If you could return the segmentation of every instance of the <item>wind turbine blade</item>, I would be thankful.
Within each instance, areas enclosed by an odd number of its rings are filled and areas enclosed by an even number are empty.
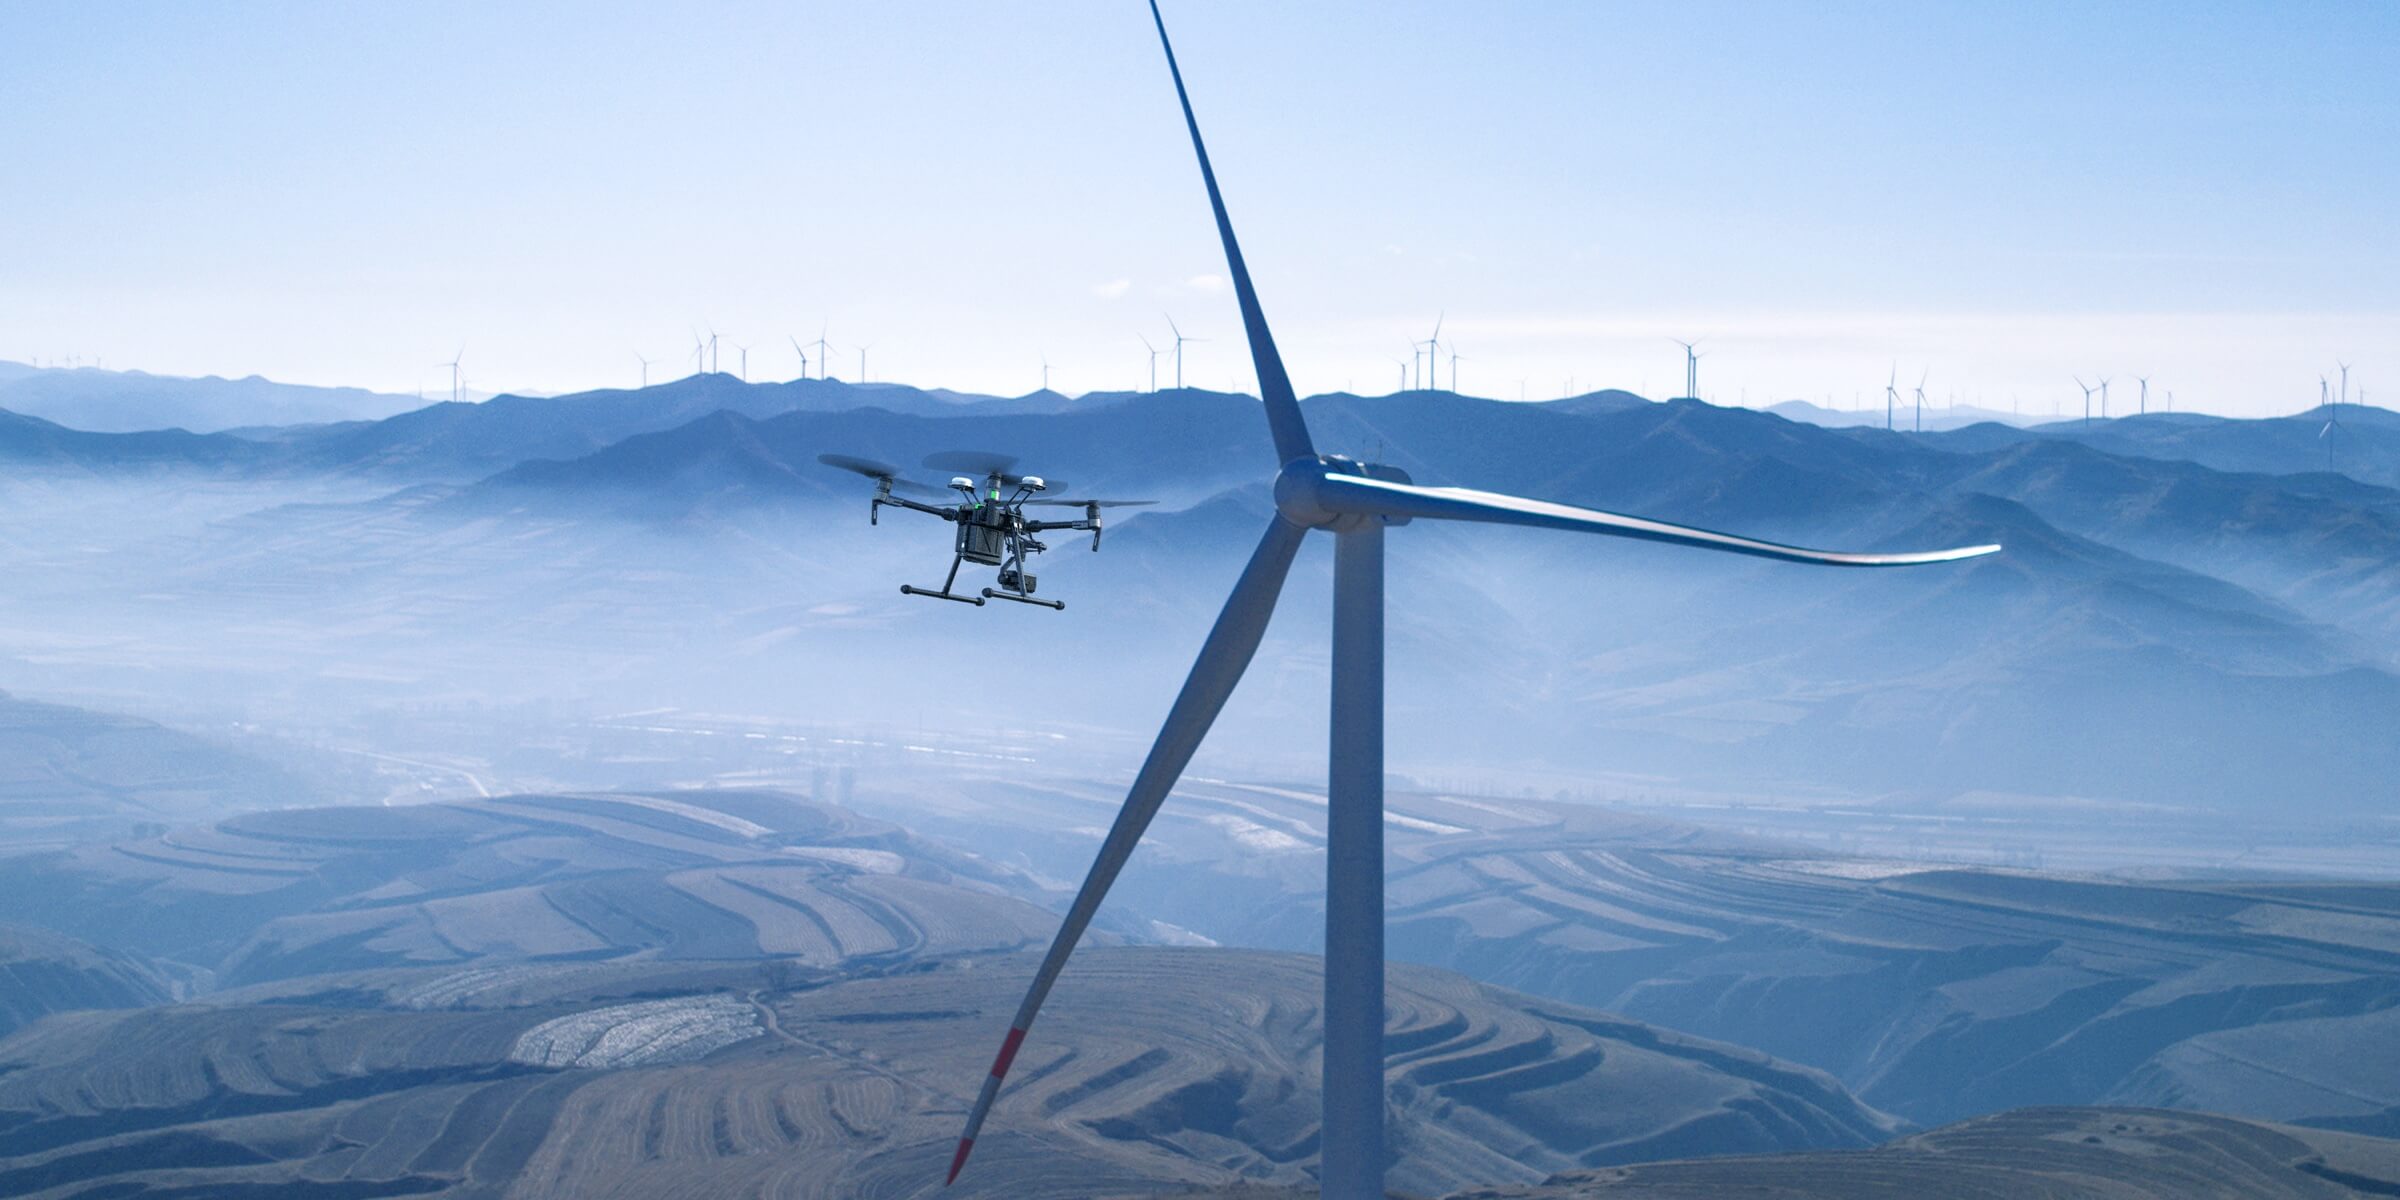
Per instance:
[[[1972,558],[2000,551],[1999,545],[1983,545],[1928,552],[1892,554],[1835,552],[1791,546],[1599,510],[1470,489],[1429,487],[1344,475],[1326,475],[1318,483],[1317,502],[1331,511],[1401,517],[1484,522],[1569,530],[1696,547],[1788,561],[1829,565],[1875,567],[1929,564]]]
[[[1277,515],[1255,551],[1206,640],[1111,829],[1018,1010],[964,1128],[945,1183],[956,1181],[1004,1078],[1046,996],[1109,889],[1250,662],[1261,641],[1287,573],[1307,530]]]
[[[1225,207],[1156,1],[1151,0],[1152,11],[1215,217],[1241,309],[1248,340],[1279,463],[1315,457],[1313,446],[1290,382],[1261,309]]]

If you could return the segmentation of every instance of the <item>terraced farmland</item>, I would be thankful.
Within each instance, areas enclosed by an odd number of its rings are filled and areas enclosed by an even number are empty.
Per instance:
[[[931,960],[875,978],[804,977],[794,990],[767,991],[761,964],[553,964],[502,977],[485,967],[385,971],[251,988],[203,1004],[59,1016],[0,1044],[0,1194],[66,1198],[100,1186],[112,1194],[383,1195],[899,1197],[936,1195],[961,1114],[1032,959],[1013,956]],[[1233,1183],[1305,1184],[1314,1153],[1317,964],[1303,957],[1230,951],[1094,947],[1071,970],[955,1195],[1060,1198]],[[1395,978],[1390,1066],[1399,1182],[1422,1191],[1541,1179],[1555,1170],[1666,1155],[1869,1145],[1892,1128],[1822,1075],[1604,1015],[1493,992],[1444,973],[1410,967]],[[447,1008],[410,1007],[407,998],[439,995]]]
[[[1545,802],[1395,793],[1389,797],[1389,949],[1395,957],[1447,967],[1477,979],[1625,1014],[1829,1070],[1869,1103],[1927,1125],[2023,1106],[2090,1104],[2181,1106],[2386,1135],[2399,1134],[2400,886],[2085,878],[1846,857],[1602,809]],[[1320,944],[1323,797],[1303,789],[1199,779],[1178,789],[1110,902],[1228,944],[1311,949]],[[1018,856],[1032,871],[1061,875],[1089,857],[1097,835],[1085,823],[1115,801],[1111,784],[986,790],[946,801],[937,826]]]
[[[877,822],[779,795],[712,791],[663,795],[518,796],[420,807],[295,810],[255,814],[125,844],[87,847],[15,863],[0,879],[0,913],[115,946],[208,968],[233,984],[389,966],[500,960],[606,959],[637,954],[696,960],[770,956],[823,965],[1016,947],[1048,935],[1056,919],[1004,892],[1039,893],[1031,884]]]

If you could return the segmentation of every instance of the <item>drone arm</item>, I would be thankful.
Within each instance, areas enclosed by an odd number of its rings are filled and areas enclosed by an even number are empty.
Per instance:
[[[901,496],[884,493],[877,496],[874,503],[878,507],[888,505],[939,516],[946,520],[954,521],[958,519],[958,509],[954,506],[936,505],[923,503]]]

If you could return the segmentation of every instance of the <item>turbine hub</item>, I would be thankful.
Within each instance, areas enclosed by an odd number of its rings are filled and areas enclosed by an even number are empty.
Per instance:
[[[1373,515],[1343,510],[1326,503],[1319,482],[1329,475],[1346,475],[1402,483],[1413,482],[1405,471],[1390,465],[1365,463],[1340,455],[1325,455],[1312,459],[1297,459],[1285,465],[1275,480],[1274,496],[1278,512],[1287,520],[1304,528],[1320,528],[1335,532],[1358,528],[1369,520],[1383,520],[1387,524],[1405,524],[1406,519],[1381,518]]]

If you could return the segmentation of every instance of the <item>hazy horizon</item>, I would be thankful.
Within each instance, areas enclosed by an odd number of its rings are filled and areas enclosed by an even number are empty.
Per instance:
[[[2379,201],[2400,178],[2390,147],[2400,85],[2378,70],[2400,37],[2370,6],[2132,13],[2052,9],[2042,21],[1857,7],[1789,14],[1732,6],[1341,7],[1297,13],[1213,4],[1178,13],[1197,104],[1300,389],[1383,393],[1441,314],[1467,391],[1508,400],[1615,386],[1657,397],[1681,392],[1680,337],[1705,339],[1700,395],[1721,404],[1872,403],[1894,366],[1936,400],[2039,413],[2080,402],[2071,377],[2148,375],[2185,410],[2252,416],[2310,407],[2317,374],[2351,360],[2354,386],[2379,394],[2374,350],[2400,335],[2389,279],[2400,249]],[[1137,388],[1171,312],[1188,336],[1187,383],[1241,391],[1250,375],[1144,11],[1112,4],[830,11],[734,2],[697,15],[418,5],[362,19],[270,4],[271,22],[173,8],[10,10],[0,30],[21,55],[0,99],[38,118],[0,131],[1,194],[25,231],[0,273],[0,356],[446,395],[444,363],[464,344],[468,383],[480,391],[581,391],[689,369],[692,331],[719,330],[725,370],[750,346],[752,378],[796,374],[791,338],[831,340],[836,377],[892,379],[1014,396],[1050,382],[1067,392]]]

